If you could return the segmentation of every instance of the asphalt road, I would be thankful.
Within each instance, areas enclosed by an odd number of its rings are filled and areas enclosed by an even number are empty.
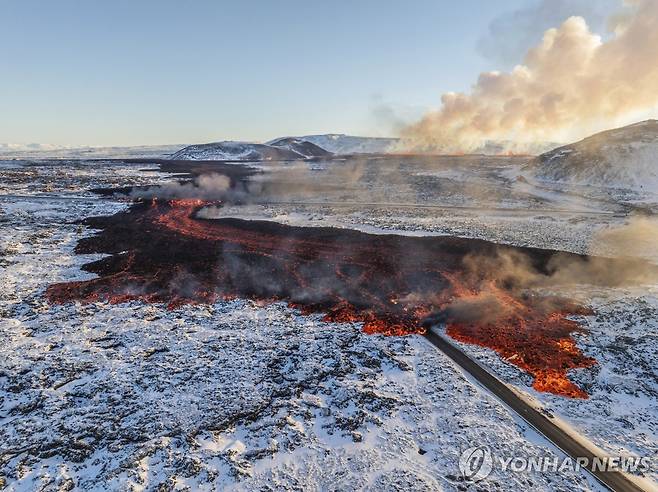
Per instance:
[[[492,393],[530,425],[566,454],[575,460],[579,457],[587,457],[590,464],[596,456],[594,452],[583,443],[577,440],[549,418],[523,400],[505,384],[495,377],[445,338],[429,329],[426,335],[427,340],[443,352],[482,385]],[[647,491],[631,480],[624,473],[616,471],[603,471],[586,469],[587,471],[606,487],[616,492],[645,492]]]

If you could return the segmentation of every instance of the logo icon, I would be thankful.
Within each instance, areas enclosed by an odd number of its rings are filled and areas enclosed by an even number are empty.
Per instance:
[[[476,482],[484,479],[491,473],[493,466],[493,461],[491,453],[488,447],[483,446],[469,448],[463,451],[460,457],[459,464],[460,471],[464,479]]]

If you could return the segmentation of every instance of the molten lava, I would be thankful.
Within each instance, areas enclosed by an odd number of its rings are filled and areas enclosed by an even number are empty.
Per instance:
[[[106,300],[115,303],[138,299],[147,302],[164,302],[173,308],[185,303],[209,303],[221,298],[243,297],[267,302],[284,301],[305,313],[324,313],[325,321],[362,323],[366,334],[402,335],[423,332],[433,320],[445,321],[448,335],[459,341],[490,348],[533,376],[536,390],[584,399],[588,395],[567,378],[568,370],[592,366],[596,361],[583,355],[570,336],[582,328],[567,317],[587,311],[567,300],[539,298],[517,292],[496,277],[496,271],[480,272],[478,279],[464,273],[464,259],[468,256],[494,256],[501,250],[522,251],[540,273],[555,252],[495,245],[485,241],[448,237],[413,237],[393,235],[372,235],[345,229],[292,227],[270,222],[233,219],[203,220],[194,218],[196,210],[206,203],[199,200],[154,201],[137,203],[127,211],[112,216],[86,219],[84,223],[101,231],[97,235],[80,240],[76,253],[103,253],[112,255],[84,266],[85,270],[100,275],[91,280],[50,285],[46,293],[51,302]]]

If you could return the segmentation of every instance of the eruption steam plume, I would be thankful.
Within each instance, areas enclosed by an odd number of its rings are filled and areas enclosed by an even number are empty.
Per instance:
[[[546,31],[540,44],[528,50],[523,62],[507,73],[495,72],[482,73],[470,93],[447,93],[443,95],[441,109],[426,114],[420,121],[402,131],[407,146],[415,151],[469,152],[492,140],[515,142],[508,150],[522,152],[538,141],[563,141],[576,139],[611,126],[625,124],[654,110],[658,103],[658,2],[654,0],[626,0],[631,8],[609,18],[610,38],[605,40],[592,32],[583,17],[570,17],[560,26]]]

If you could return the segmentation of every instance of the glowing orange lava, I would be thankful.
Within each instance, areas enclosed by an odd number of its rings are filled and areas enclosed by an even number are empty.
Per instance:
[[[106,300],[115,303],[138,299],[147,302],[162,302],[173,308],[185,303],[210,303],[216,300],[239,297],[266,302],[283,301],[305,313],[323,313],[326,321],[363,323],[363,330],[368,334],[403,335],[424,332],[430,323],[445,322],[447,334],[456,340],[493,349],[507,361],[534,376],[534,389],[574,398],[587,398],[586,393],[567,378],[568,371],[593,365],[596,361],[583,355],[570,336],[582,328],[567,317],[588,311],[564,299],[537,298],[505,287],[494,270],[480,272],[477,281],[464,274],[464,258],[471,255],[491,256],[501,249],[519,251],[529,256],[540,271],[555,252],[502,246],[483,241],[448,237],[415,237],[392,235],[372,235],[345,229],[292,227],[270,222],[233,219],[203,220],[195,218],[196,210],[207,203],[199,200],[154,201],[135,204],[129,211],[110,216],[87,219],[85,223],[101,231],[95,236],[82,239],[75,250],[79,253],[103,253],[111,255],[84,267],[100,276],[91,280],[50,285],[46,295],[53,302]]]

